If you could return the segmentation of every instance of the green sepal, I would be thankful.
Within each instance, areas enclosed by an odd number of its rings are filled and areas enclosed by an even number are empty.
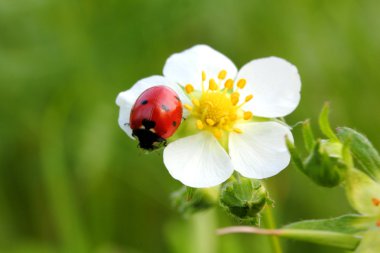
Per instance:
[[[200,211],[206,210],[210,208],[215,206],[217,202],[217,198],[218,190],[213,188],[193,188],[184,186],[171,194],[172,203],[175,209],[185,217],[189,217],[190,215]]]
[[[380,200],[380,184],[374,181],[368,176],[364,173],[358,170],[354,169],[350,169],[347,173],[345,186],[346,190],[347,197],[350,203],[355,210],[362,214],[380,217],[380,203],[376,203]]]
[[[290,154],[291,155],[291,159],[292,163],[295,167],[303,172],[304,172],[304,167],[302,159],[293,142],[286,136],[286,144]]]
[[[338,138],[343,142],[348,142],[351,152],[353,156],[356,160],[358,164],[358,168],[369,176],[373,179],[380,183],[380,156],[377,150],[373,146],[369,140],[362,134],[352,129],[346,127],[342,127],[337,130]]]
[[[223,184],[221,191],[220,204],[227,212],[229,214],[233,216],[239,223],[243,224],[258,225],[260,221],[260,217],[259,213],[264,207],[266,203],[268,196],[267,192],[265,188],[259,180],[251,179],[241,177],[237,180],[231,180]]]
[[[304,143],[305,147],[307,152],[311,152],[313,149],[315,145],[315,140],[313,132],[310,125],[310,121],[308,120],[307,120],[302,124],[302,131]]]
[[[326,102],[323,107],[321,112],[319,116],[319,125],[321,130],[324,135],[330,139],[335,140],[337,140],[338,139],[331,127],[330,124],[328,116],[329,114],[329,107],[330,109],[329,103]]]

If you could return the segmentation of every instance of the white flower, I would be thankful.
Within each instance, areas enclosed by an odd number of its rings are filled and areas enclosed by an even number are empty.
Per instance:
[[[120,106],[119,125],[130,136],[129,120],[130,110],[138,96],[147,88],[158,85],[167,85],[177,92],[184,106],[187,120],[182,124],[193,124],[196,132],[191,135],[171,142],[164,150],[164,162],[170,174],[185,185],[198,188],[215,186],[227,180],[235,170],[246,177],[260,179],[270,177],[277,174],[289,164],[290,156],[285,144],[285,136],[293,140],[289,127],[272,119],[290,114],[298,105],[300,98],[301,81],[296,67],[281,58],[269,57],[251,61],[238,70],[230,59],[206,45],[198,45],[180,53],[174,54],[168,58],[163,70],[163,76],[153,76],[139,81],[130,89],[119,94],[116,102]],[[257,117],[266,118],[266,120],[257,120]]]

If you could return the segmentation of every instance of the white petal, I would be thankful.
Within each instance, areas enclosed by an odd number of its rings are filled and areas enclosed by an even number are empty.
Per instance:
[[[236,170],[246,177],[260,179],[270,177],[277,174],[289,164],[290,160],[290,155],[287,149],[285,141],[285,135],[293,141],[292,135],[288,127],[276,122],[261,122],[259,123],[248,123],[237,126],[239,128],[244,132],[240,134],[236,133],[231,133],[229,139],[229,153],[235,170]]]
[[[122,105],[124,106],[120,106],[118,121],[119,126],[123,129],[122,130],[131,138],[134,139],[134,137],[132,135],[132,130],[129,125],[130,113],[132,108],[128,105]]]
[[[163,85],[167,86],[171,88],[176,92],[183,103],[190,103],[190,101],[183,91],[181,87],[168,80],[161,76],[152,76],[147,78],[140,80],[129,89],[123,92],[119,93],[116,100],[116,104],[120,107],[118,122],[120,127],[132,138],[132,131],[129,125],[130,113],[133,106],[136,100],[140,95],[144,91],[149,88],[154,86]]]
[[[251,94],[255,97],[250,102],[245,105],[245,109],[251,110],[254,115],[271,118],[274,117],[281,117],[290,114],[298,105],[300,98],[301,81],[296,67],[283,59],[275,57],[269,57],[251,61],[243,66],[241,70],[239,71],[237,79],[244,78],[247,80],[247,84],[241,93],[242,97]]]
[[[222,69],[228,72],[226,78],[235,78],[237,73],[237,69],[233,62],[223,54],[206,45],[197,45],[182,52],[171,55],[167,60],[163,70],[164,76],[174,81],[183,86],[189,83],[193,85],[196,90],[201,90],[202,75],[202,71],[205,71],[207,79],[205,83],[206,87],[208,87],[208,79],[213,78],[217,81],[217,76]]]
[[[178,140],[171,143],[165,148],[163,156],[165,165],[172,176],[187,186],[199,188],[215,186],[227,180],[233,172],[233,169],[231,161],[228,155],[212,134],[206,131],[204,131],[195,135],[186,137]]]

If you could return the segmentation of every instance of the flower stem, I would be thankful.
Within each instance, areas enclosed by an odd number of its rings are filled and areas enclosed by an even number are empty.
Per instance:
[[[272,207],[268,205],[267,205],[264,212],[264,220],[265,226],[269,229],[275,229],[276,227],[275,221],[272,210],[271,209]],[[270,236],[272,247],[275,253],[281,253],[283,252],[281,246],[279,238],[276,236]]]

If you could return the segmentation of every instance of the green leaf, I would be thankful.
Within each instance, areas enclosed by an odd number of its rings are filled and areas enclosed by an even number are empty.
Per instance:
[[[375,180],[380,183],[380,156],[377,150],[373,146],[369,140],[362,134],[352,129],[345,127],[337,129],[339,139],[343,142],[348,142],[351,151],[353,156],[359,164],[358,169],[362,170],[362,171]]]
[[[335,134],[333,130],[331,128],[328,116],[329,114],[329,103],[325,103],[320,114],[319,119],[319,125],[322,132],[325,136],[333,140],[337,140],[338,139]]]
[[[329,219],[311,220],[306,220],[289,224],[283,228],[290,229],[299,229],[318,230],[325,231],[338,232],[350,234],[354,234],[359,232],[366,231],[371,228],[376,226],[376,218],[371,216],[366,216],[354,214],[345,215],[338,217]]]
[[[371,215],[380,215],[380,203],[376,202],[380,201],[380,184],[374,181],[364,173],[358,170],[354,169],[350,169],[347,173],[346,182],[346,193],[349,201],[355,210],[362,214]]]
[[[336,247],[349,250],[354,250],[360,242],[360,237],[355,235],[348,234],[335,232],[318,230],[298,229],[281,229],[278,235],[285,238],[297,240],[319,244],[323,245]]]
[[[235,233],[251,233],[265,235],[270,235],[279,236],[284,238],[291,239],[313,243],[323,245],[336,247],[349,250],[354,250],[358,245],[360,243],[361,237],[357,235],[338,232],[325,230],[299,229],[288,228],[278,229],[261,229],[256,227],[240,226],[235,227],[229,227],[216,230],[219,235]]]
[[[302,130],[304,143],[305,147],[307,151],[307,152],[311,152],[313,149],[315,145],[315,142],[314,135],[311,128],[309,119],[308,121],[307,119],[303,124]]]
[[[362,241],[355,252],[356,253],[378,253],[380,248],[380,229],[375,229],[377,230],[371,230],[367,232],[363,235],[363,237]]]

